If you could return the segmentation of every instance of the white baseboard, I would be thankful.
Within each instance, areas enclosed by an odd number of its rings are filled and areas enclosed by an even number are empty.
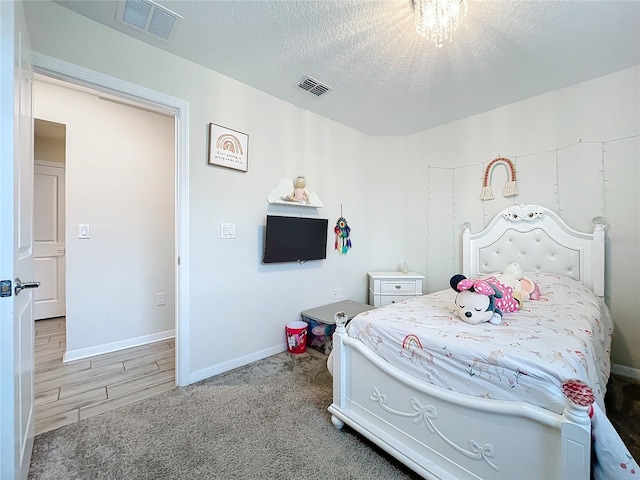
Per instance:
[[[63,355],[63,362],[68,362],[82,359],[133,347],[147,344],[175,337],[175,329],[165,331],[143,336],[133,338],[116,342],[68,351]]]
[[[286,344],[283,344],[272,347],[241,357],[202,369],[189,373],[189,384],[194,383],[219,374],[277,354],[287,350]]]
[[[640,370],[635,368],[625,366],[616,364],[612,364],[611,369],[611,373],[624,377],[631,378],[631,379],[640,380]]]

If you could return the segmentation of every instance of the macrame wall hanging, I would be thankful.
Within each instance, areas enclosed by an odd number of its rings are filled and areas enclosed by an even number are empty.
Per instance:
[[[489,200],[494,198],[491,187],[491,183],[490,183],[493,170],[497,165],[503,165],[506,167],[509,174],[509,179],[505,185],[503,191],[503,196],[506,197],[514,196],[518,194],[516,179],[516,173],[514,165],[508,158],[503,157],[499,157],[492,160],[487,166],[484,173],[483,184],[481,195],[481,200]]]
[[[336,225],[334,229],[335,235],[335,250],[337,250],[340,255],[346,254],[352,246],[351,240],[349,236],[351,230],[347,223],[346,219],[342,215],[342,205],[341,207],[341,217],[337,220]]]

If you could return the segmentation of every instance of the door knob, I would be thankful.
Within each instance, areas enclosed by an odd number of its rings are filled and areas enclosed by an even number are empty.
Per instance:
[[[18,278],[16,278],[14,284],[14,289],[15,295],[17,295],[24,289],[37,288],[40,286],[40,282],[36,281],[30,282],[23,282]]]

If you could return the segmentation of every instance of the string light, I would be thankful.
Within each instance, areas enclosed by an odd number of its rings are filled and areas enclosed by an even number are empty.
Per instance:
[[[556,148],[555,155],[555,159],[556,181],[556,201],[558,208],[558,213],[562,213],[562,209],[560,203],[560,191],[559,187],[560,183],[559,164],[559,158],[558,151]]]
[[[430,248],[430,241],[431,233],[429,219],[430,221],[430,214],[431,192],[431,166],[427,166],[427,206],[426,211],[427,217],[426,221],[427,229],[426,252],[427,252],[426,259],[426,274],[427,272],[426,281],[426,291],[429,292],[430,284],[430,260],[429,256]]]
[[[607,197],[606,193],[607,191],[606,184],[607,182],[605,164],[605,144],[606,143],[602,142],[601,147],[601,156],[602,172],[601,170],[602,176],[602,199],[603,197],[602,213],[603,217],[607,218],[607,201],[606,203]]]
[[[607,205],[607,195],[608,189],[605,187],[607,182],[605,164],[606,144],[632,139],[640,138],[640,135],[632,135],[603,141],[587,141],[580,139],[573,143],[555,149],[515,155],[502,155],[500,156],[519,158],[534,156],[552,153],[555,153],[555,168],[556,172],[555,193],[559,212],[561,211],[560,202],[560,181],[559,174],[561,151],[583,143],[594,143],[601,144],[601,160],[602,168],[598,173],[602,173],[602,209],[603,215],[606,219]],[[431,170],[450,170],[453,172],[458,169],[481,166],[483,172],[486,165],[484,161],[457,167],[428,166],[428,182],[427,211],[430,212],[431,190],[432,173]],[[456,206],[455,201],[455,179],[452,172],[453,204],[453,219],[455,223]],[[485,205],[486,202],[482,202],[482,208],[483,220],[485,227],[487,223]],[[429,238],[432,229],[427,221]],[[514,206],[516,202],[514,198]]]

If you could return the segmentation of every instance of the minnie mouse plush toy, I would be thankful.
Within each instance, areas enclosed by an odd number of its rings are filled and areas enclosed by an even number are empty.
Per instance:
[[[456,274],[450,280],[450,287],[459,292],[455,300],[455,306],[458,316],[464,321],[471,324],[476,324],[488,321],[493,324],[502,324],[502,312],[511,312],[519,309],[519,304],[513,296],[513,289],[501,283],[494,277],[473,280],[467,279],[464,275]]]

